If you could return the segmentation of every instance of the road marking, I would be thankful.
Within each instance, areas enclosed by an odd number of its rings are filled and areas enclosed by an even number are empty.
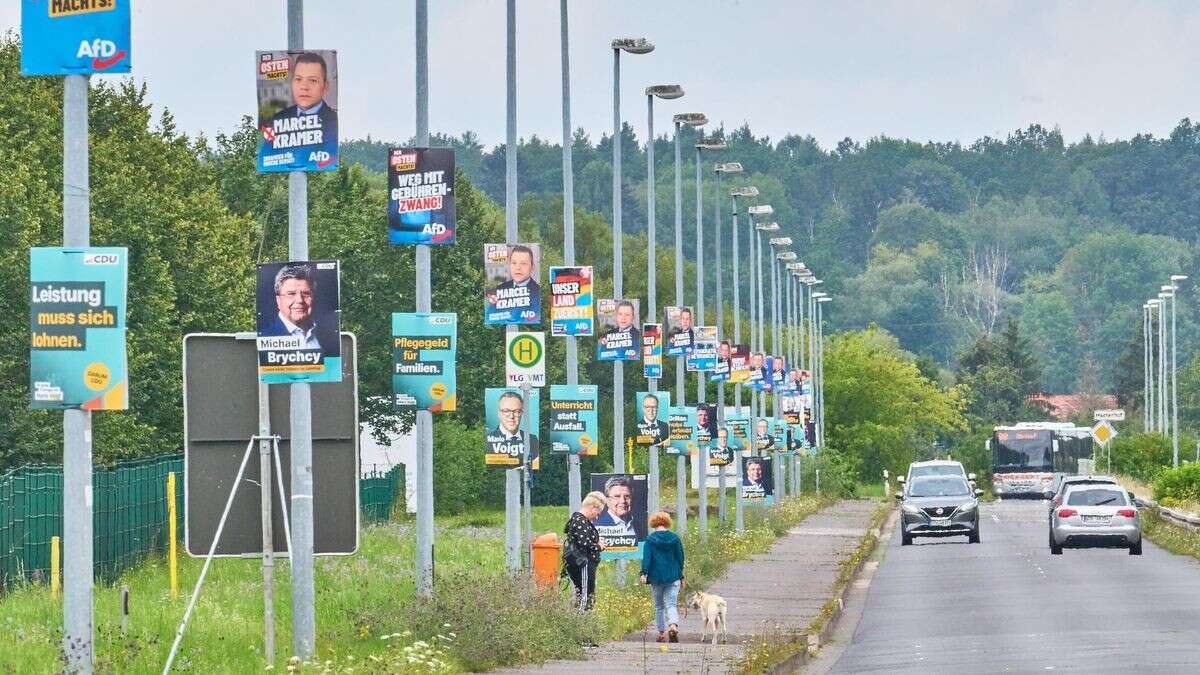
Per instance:
[[[1000,520],[996,514],[991,514],[991,518],[992,518],[994,522],[998,523],[1001,521]]]

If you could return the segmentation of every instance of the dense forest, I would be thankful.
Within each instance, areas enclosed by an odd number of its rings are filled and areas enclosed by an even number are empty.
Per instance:
[[[1008,317],[1016,319],[1042,361],[1040,389],[1061,394],[1095,382],[1110,390],[1120,383],[1114,367],[1141,326],[1141,306],[1172,274],[1190,271],[1200,236],[1200,126],[1184,118],[1165,139],[1143,134],[1125,141],[1089,137],[1068,145],[1059,131],[1034,125],[1001,138],[984,137],[969,144],[919,142],[882,136],[859,142],[848,139],[827,150],[810,137],[792,134],[778,140],[757,136],[749,126],[705,130],[728,141],[728,150],[704,154],[705,167],[716,161],[739,161],[747,170],[736,182],[758,187],[785,233],[796,241],[803,260],[823,278],[835,298],[827,315],[834,328],[864,328],[873,322],[897,336],[904,349],[930,357],[943,367],[954,368],[958,354],[979,337],[996,331]],[[576,205],[607,219],[611,212],[611,134],[595,139],[580,129],[573,139]],[[522,140],[518,152],[519,187],[525,199],[552,202],[561,194],[561,145],[534,137]],[[471,132],[455,137],[439,136],[434,143],[455,147],[460,168],[493,200],[503,202],[506,147],[485,148]],[[624,232],[638,235],[646,229],[646,154],[628,123],[622,132]],[[665,245],[673,245],[675,151],[671,136],[655,138],[658,239]],[[693,130],[683,129],[684,241],[693,242],[695,219]],[[369,139],[343,144],[344,161],[381,171],[387,142]],[[1181,360],[1193,352],[1196,314],[1189,280],[1180,295],[1179,315]],[[710,169],[706,175],[704,225],[713,228],[715,183]],[[713,259],[712,235],[706,236],[708,269]]]

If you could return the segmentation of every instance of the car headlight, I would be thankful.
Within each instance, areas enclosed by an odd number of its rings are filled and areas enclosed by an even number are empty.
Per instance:
[[[968,513],[975,510],[978,505],[978,502],[973,502],[960,505],[958,509],[960,513]]]
[[[904,513],[912,515],[920,514],[920,510],[916,507],[912,505],[908,504],[901,504],[901,509]]]

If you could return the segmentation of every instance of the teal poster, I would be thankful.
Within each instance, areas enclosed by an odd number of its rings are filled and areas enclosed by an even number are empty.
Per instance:
[[[37,409],[124,410],[128,408],[128,382],[126,344],[126,308],[128,257],[127,248],[31,248],[30,253],[30,328],[30,377],[31,407]]]
[[[532,471],[540,470],[539,407],[539,391],[535,389],[528,392],[527,397],[519,388],[486,388],[484,397],[486,434],[485,467],[516,468],[522,465],[525,432],[528,431],[529,445],[529,455],[527,463]]]
[[[395,408],[399,410],[428,410],[432,412],[456,411],[456,341],[457,315],[453,313],[392,313],[393,361],[392,383]]]
[[[595,455],[598,451],[598,387],[594,385],[550,385],[550,432],[551,450],[555,452],[565,452],[582,455]]]
[[[670,440],[670,445],[667,449],[666,454],[671,455],[689,455],[696,444],[696,408],[688,406],[671,406],[668,412],[668,425]]]

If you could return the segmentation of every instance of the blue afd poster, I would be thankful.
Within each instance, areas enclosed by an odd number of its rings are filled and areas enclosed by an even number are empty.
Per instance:
[[[399,410],[428,410],[434,412],[456,411],[456,339],[457,315],[453,313],[393,313],[392,318],[393,356],[392,382],[395,408]]]
[[[389,150],[388,165],[388,241],[394,245],[426,244],[431,245],[448,245],[456,243],[456,211],[454,195],[455,158],[453,149],[437,148],[400,148]]]
[[[130,0],[21,0],[21,71],[24,76],[59,75],[123,74],[131,72],[131,57]]]
[[[30,383],[32,408],[79,408],[87,410],[123,410],[128,408],[128,384],[126,346],[126,305],[128,257],[126,248],[32,248],[30,252],[31,285],[30,308]]]
[[[598,387],[594,385],[550,385],[550,438],[552,451],[590,456],[598,454]]]

